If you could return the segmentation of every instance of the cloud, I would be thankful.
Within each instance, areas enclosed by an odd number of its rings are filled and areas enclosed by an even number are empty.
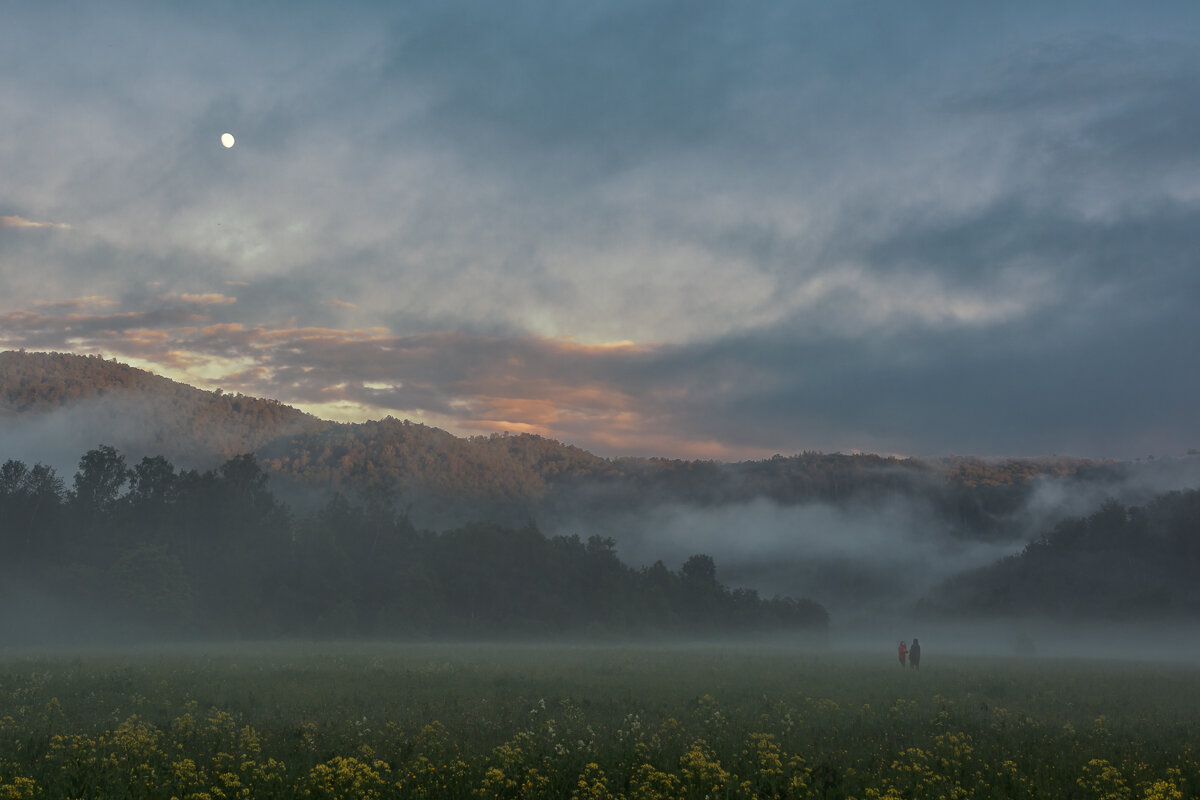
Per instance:
[[[97,307],[104,308],[116,305],[117,301],[101,296],[88,296],[90,297],[71,298],[57,301],[45,300],[33,300],[32,305],[36,308],[52,311],[59,311],[89,307]]]
[[[694,343],[591,343],[519,332],[452,330],[402,334],[379,328],[251,323],[225,295],[204,292],[154,295],[155,307],[138,298],[139,310],[90,315],[48,306],[0,315],[5,346],[106,353],[197,385],[269,397],[341,419],[409,417],[465,434],[506,430],[535,432],[612,455],[633,454],[720,458],[758,457],[810,449],[918,454],[975,453],[1018,456],[1059,453],[1101,457],[1172,453],[1195,443],[1178,434],[1190,425],[1187,399],[1200,389],[1192,372],[1176,368],[1190,359],[1187,347],[1200,333],[1183,287],[1196,284],[1188,266],[1194,240],[1187,207],[1153,211],[1121,225],[1045,217],[1035,223],[1019,206],[1000,204],[950,222],[915,219],[894,241],[864,258],[880,269],[862,280],[895,281],[895,295],[921,305],[920,281],[898,279],[918,253],[932,265],[983,257],[1001,266],[991,273],[955,275],[948,268],[939,270],[948,291],[985,297],[987,285],[1032,281],[1021,306],[979,304],[951,314],[954,304],[933,303],[927,316],[865,315],[862,294],[826,292],[807,318],[774,322]],[[1133,277],[1119,268],[1124,258],[1139,255],[1153,266]],[[1065,266],[1044,280],[1018,265],[1055,262]],[[1041,231],[1073,230],[1063,242]],[[1158,274],[1162,290],[1144,279]]]
[[[178,299],[188,304],[203,305],[229,305],[237,302],[236,298],[217,293],[209,293],[197,294],[184,292],[178,295]]]
[[[18,216],[0,216],[0,228],[44,228],[69,229],[73,226],[65,223],[61,223],[41,221],[34,221]]]
[[[346,7],[334,20],[310,6],[248,17],[223,7],[24,12],[0,34],[0,113],[15,134],[0,143],[11,206],[77,224],[72,236],[0,236],[0,327],[8,345],[116,354],[174,375],[359,417],[387,413],[434,420],[456,431],[534,430],[613,453],[754,454],[810,448],[931,452],[1144,454],[1200,437],[1186,402],[1195,388],[1183,342],[1193,341],[1200,174],[1195,16],[1170,8],[1149,16],[1115,6],[1082,10],[1018,4],[960,13],[938,6],[694,8],[620,1],[558,8],[519,1],[501,10],[456,2]],[[112,306],[70,305],[87,296],[111,298]],[[216,137],[232,129],[239,146],[225,151]],[[605,341],[637,346],[587,349]]]

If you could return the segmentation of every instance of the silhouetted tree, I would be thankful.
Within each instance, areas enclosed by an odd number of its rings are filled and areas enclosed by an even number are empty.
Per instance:
[[[73,492],[76,503],[86,511],[94,513],[109,510],[117,500],[122,489],[128,481],[131,473],[126,467],[125,458],[113,446],[101,445],[81,456],[74,480]]]
[[[690,584],[701,587],[708,588],[716,586],[716,566],[712,557],[704,554],[697,554],[688,558],[681,567],[681,573],[684,580]]]
[[[177,476],[173,465],[164,456],[146,456],[134,468],[131,475],[129,496],[132,502],[158,506],[173,500]]]

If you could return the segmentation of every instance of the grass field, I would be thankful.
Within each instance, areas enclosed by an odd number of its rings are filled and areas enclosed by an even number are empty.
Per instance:
[[[705,798],[827,797],[832,798],[1175,798],[1200,796],[1200,669],[1187,665],[926,656],[921,673],[900,669],[888,648],[877,656],[771,648],[326,644],[45,653],[0,652],[0,798],[302,798]]]

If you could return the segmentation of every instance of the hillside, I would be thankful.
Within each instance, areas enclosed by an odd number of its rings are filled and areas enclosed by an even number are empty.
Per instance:
[[[1076,619],[1144,619],[1195,618],[1200,612],[1200,587],[1195,580],[1200,561],[1200,490],[1163,493],[1145,505],[1128,507],[1112,499],[1091,515],[1066,519],[1027,545],[1022,552],[993,564],[952,578],[931,594],[922,605],[929,612],[960,616],[997,617],[1029,616]]]
[[[574,446],[531,435],[460,438],[438,428],[391,418],[355,424],[338,424],[277,440],[259,452],[267,470],[302,485],[357,494],[386,490],[410,503],[417,502],[427,514],[437,510],[470,509],[474,515],[488,517],[499,515],[517,521],[528,518],[552,483],[572,477],[605,474],[612,469],[610,462]],[[467,521],[460,513],[454,524]]]
[[[317,430],[331,424],[276,401],[202,390],[119,363],[92,356],[6,351],[0,353],[0,418],[20,419],[22,427],[48,421],[47,435],[66,435],[63,430],[77,430],[87,447],[102,441],[131,453],[163,455],[186,465],[205,464],[241,453],[254,452],[277,438]]]
[[[614,511],[633,512],[669,503],[699,508],[748,503],[760,498],[784,505],[878,503],[897,495],[920,499],[940,521],[977,537],[1012,536],[1009,519],[1025,503],[1037,477],[1094,474],[1104,466],[1070,458],[993,461],[971,458],[924,460],[866,455],[807,453],[734,463],[647,458],[603,458],[563,443],[528,434],[462,438],[436,428],[393,418],[355,424],[326,422],[276,401],[204,391],[101,357],[7,351],[0,356],[0,419],[19,420],[22,431],[45,427],[44,435],[25,436],[40,448],[74,430],[74,439],[62,446],[74,454],[103,443],[113,445],[128,456],[161,455],[182,466],[207,467],[238,453],[254,452],[292,501],[316,489],[362,496],[383,491],[409,510],[416,524],[448,528],[481,518],[517,525],[532,519],[561,520]],[[28,461],[46,457],[40,451],[22,454]]]

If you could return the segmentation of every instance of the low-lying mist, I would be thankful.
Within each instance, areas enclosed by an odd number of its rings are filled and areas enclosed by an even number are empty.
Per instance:
[[[626,511],[563,517],[548,526],[547,534],[612,537],[622,560],[638,568],[660,560],[673,570],[690,556],[700,552],[714,557],[720,581],[732,586],[758,590],[760,594],[808,597],[828,607],[836,626],[911,615],[914,604],[946,579],[1017,553],[1066,518],[1090,515],[1111,499],[1129,506],[1145,504],[1157,494],[1200,487],[1200,457],[1190,456],[1113,465],[1086,477],[1041,476],[1033,481],[1020,505],[1005,515],[986,535],[949,519],[919,495],[898,493],[846,502],[786,505],[761,497],[745,502],[706,506],[666,502]]]
[[[636,569],[661,561],[672,571],[698,552],[713,557],[721,584],[755,590],[765,598],[777,595],[815,600],[830,610],[833,641],[852,647],[859,636],[866,646],[922,634],[912,629],[917,602],[946,579],[1017,553],[1064,518],[1089,515],[1112,498],[1126,505],[1142,505],[1159,493],[1200,487],[1200,455],[1096,467],[1080,476],[1039,476],[1023,490],[1024,500],[986,533],[957,523],[929,500],[940,474],[931,471],[929,497],[920,489],[832,502],[782,503],[764,497],[700,506],[673,499],[642,497],[635,503],[564,503],[551,518],[536,520],[544,534],[613,538],[619,558]],[[102,443],[116,445],[131,463],[143,455],[167,454],[179,467],[204,465],[215,457],[194,452],[180,442],[167,442],[146,421],[149,407],[137,399],[115,394],[46,413],[0,416],[0,458],[51,465],[68,485],[82,453]],[[1047,652],[1070,651],[1073,646],[1104,652],[1111,639],[1171,641],[1175,632],[1150,625],[1098,630],[1085,641],[1079,625],[1053,631],[1047,623],[1008,625],[976,636],[970,626],[954,630],[945,643],[973,641],[972,647],[1011,653],[1017,640]],[[21,614],[8,613],[0,634],[26,639],[42,626],[51,629],[81,616],[80,609],[61,608],[35,586],[8,585],[6,609],[25,609]],[[305,496],[316,506],[328,497],[305,486]],[[200,465],[178,455],[183,446]]]
[[[1123,463],[1089,474],[1086,478],[1044,476],[1034,481],[1030,495],[1016,516],[1023,528],[1037,534],[1047,529],[1066,517],[1088,515],[1112,498],[1126,505],[1143,505],[1161,493],[1200,488],[1200,455],[1191,454],[1183,457],[1149,459]]]
[[[139,416],[128,402],[110,399],[86,401],[70,407],[45,413],[0,417],[0,461],[14,459],[30,465],[40,463],[53,468],[61,476],[71,477],[81,455],[101,443],[114,445],[123,451],[145,449],[151,445]]]
[[[894,663],[899,640],[911,644],[915,636],[922,644],[922,670],[936,669],[941,657],[977,657],[1032,660],[1078,659],[1131,662],[1162,661],[1200,663],[1200,621],[1167,623],[1152,621],[1107,622],[1037,618],[989,619],[948,621],[909,616],[879,619],[832,627],[828,646],[831,651],[854,653],[878,652]]]
[[[784,506],[761,497],[748,503],[702,508],[670,504],[635,513],[571,521],[552,533],[576,533],[585,538],[594,535],[614,538],[621,560],[638,567],[661,560],[672,570],[694,553],[703,553],[714,557],[720,582],[765,594],[813,598],[835,614],[854,615],[878,608],[912,604],[937,583],[958,572],[986,564],[1023,548],[1025,540],[973,541],[955,536],[952,528],[919,504],[895,495],[882,504],[844,507],[821,504]]]
[[[132,463],[144,456],[164,455],[181,467],[211,466],[218,459],[211,454],[185,452],[187,443],[176,436],[166,437],[147,421],[156,414],[153,402],[138,395],[115,394],[79,401],[70,406],[46,412],[23,414],[19,416],[0,417],[0,460],[15,459],[29,464],[40,463],[54,468],[60,476],[69,479],[74,472],[82,454],[100,445],[114,446]]]

